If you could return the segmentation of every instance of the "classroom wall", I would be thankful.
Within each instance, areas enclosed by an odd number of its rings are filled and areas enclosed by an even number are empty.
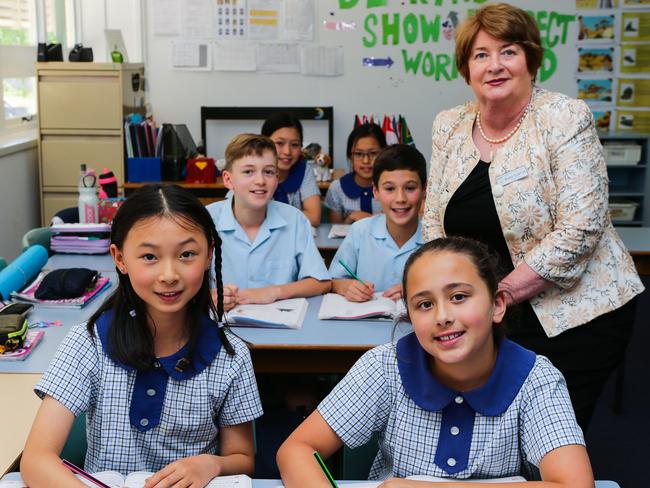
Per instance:
[[[433,117],[439,111],[464,102],[473,96],[461,77],[446,81],[443,74],[429,76],[405,71],[402,50],[413,58],[420,52],[443,61],[453,53],[453,42],[445,39],[440,31],[437,42],[423,42],[421,29],[416,39],[405,39],[403,21],[409,13],[433,23],[439,14],[441,22],[454,10],[464,19],[467,8],[477,8],[485,0],[421,0],[414,2],[387,0],[385,7],[369,8],[366,0],[316,0],[317,9],[315,43],[344,46],[344,75],[335,77],[310,77],[297,74],[273,74],[238,72],[183,72],[170,69],[170,37],[153,37],[152,23],[154,0],[145,0],[144,21],[146,28],[146,65],[150,99],[156,119],[161,122],[186,123],[196,139],[200,137],[200,106],[297,106],[330,105],[334,107],[335,167],[345,167],[345,142],[352,125],[355,113],[402,114],[406,116],[417,146],[429,159],[430,151],[430,133]],[[557,62],[555,73],[539,85],[575,96],[575,44],[577,21],[567,22],[557,15],[545,34],[558,43],[553,49]],[[541,14],[547,20],[552,13],[575,15],[574,1],[519,0],[513,3]],[[391,21],[400,18],[400,38],[387,37],[387,45],[383,45],[380,26],[384,18]],[[356,22],[358,30],[349,32],[326,30],[322,25],[324,20]],[[362,57],[391,57],[395,62],[392,68],[362,67]],[[377,36],[375,46],[365,48],[363,38],[371,42],[373,34]],[[369,28],[372,34],[364,29],[364,23],[373,24],[375,18],[378,26]],[[340,5],[353,6],[344,10]]]
[[[14,259],[21,251],[21,239],[26,231],[40,225],[40,206],[38,190],[38,158],[36,146],[32,144],[32,147],[0,156],[0,182],[3,182],[0,194],[0,255],[9,261]]]

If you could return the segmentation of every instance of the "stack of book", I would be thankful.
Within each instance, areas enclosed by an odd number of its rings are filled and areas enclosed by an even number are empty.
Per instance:
[[[50,249],[55,252],[60,253],[91,254],[102,254],[108,252],[110,244],[110,224],[63,224],[53,225],[50,229],[52,233],[50,244]]]
[[[110,287],[110,278],[100,275],[89,288],[84,291],[82,295],[72,298],[65,298],[54,300],[44,300],[35,298],[35,293],[41,283],[47,272],[41,272],[33,282],[20,292],[12,292],[11,296],[13,300],[38,304],[42,306],[49,307],[75,308],[79,309],[98,296],[102,292]]]
[[[152,120],[146,120],[139,122],[134,122],[126,121],[124,127],[124,134],[125,150],[128,157],[154,157],[156,152],[157,138],[157,130]]]

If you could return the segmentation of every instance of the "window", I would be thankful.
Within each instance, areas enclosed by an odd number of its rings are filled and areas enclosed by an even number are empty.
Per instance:
[[[35,62],[38,42],[59,42],[67,49],[75,43],[74,0],[0,0],[0,130],[24,129],[35,127],[37,111],[36,96]]]

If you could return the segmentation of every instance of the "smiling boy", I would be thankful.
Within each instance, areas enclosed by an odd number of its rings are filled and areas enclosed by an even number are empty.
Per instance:
[[[226,148],[226,166],[223,171],[224,185],[233,192],[233,198],[211,204],[207,208],[213,219],[222,243],[224,295],[224,305],[227,310],[238,304],[253,303],[270,303],[280,299],[313,296],[328,292],[331,285],[329,275],[312,237],[311,225],[302,212],[292,206],[271,200],[278,184],[277,155],[274,142],[269,138],[254,134],[242,134],[235,137]]]
[[[352,225],[348,234],[336,253],[329,270],[333,279],[332,290],[351,301],[363,302],[371,299],[375,291],[382,291],[383,295],[394,300],[401,298],[401,282],[404,265],[409,255],[423,243],[419,218],[419,211],[424,195],[424,189],[426,178],[426,163],[422,154],[412,146],[397,144],[383,149],[376,158],[373,168],[373,196],[380,202],[383,213],[358,221]],[[342,261],[364,281],[365,285],[352,278],[338,261]]]

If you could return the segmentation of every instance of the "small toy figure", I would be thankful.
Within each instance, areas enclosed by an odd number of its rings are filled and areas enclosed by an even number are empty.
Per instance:
[[[303,159],[308,163],[313,163],[313,167],[314,173],[318,182],[323,182],[330,181],[332,177],[331,160],[330,156],[322,152],[322,147],[317,143],[311,143],[303,149]]]

